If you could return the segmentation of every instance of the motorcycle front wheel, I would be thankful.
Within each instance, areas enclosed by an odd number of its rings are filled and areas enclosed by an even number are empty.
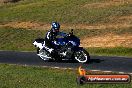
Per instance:
[[[85,63],[89,61],[90,59],[89,53],[85,50],[83,48],[82,50],[76,51],[74,54],[75,59],[79,62],[81,63]]]

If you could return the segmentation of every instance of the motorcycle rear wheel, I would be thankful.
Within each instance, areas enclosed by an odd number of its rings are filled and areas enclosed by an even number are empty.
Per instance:
[[[37,48],[37,54],[41,59],[50,61],[51,59],[49,58],[51,58],[49,54],[46,50],[42,50],[39,48]],[[47,59],[46,60],[46,58],[47,58]]]

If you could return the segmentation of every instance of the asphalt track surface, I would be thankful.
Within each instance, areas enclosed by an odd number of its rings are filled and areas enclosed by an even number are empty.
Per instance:
[[[69,68],[78,68],[81,64],[76,62],[65,61],[59,62],[46,62],[38,57],[35,52],[24,52],[8,51],[0,51],[0,63],[13,64],[27,65],[40,66],[48,66],[52,67]],[[87,63],[83,64],[83,67],[87,70],[99,70],[108,71],[121,72],[132,73],[132,58],[122,57],[116,57],[100,56],[91,56],[91,59],[89,63]]]

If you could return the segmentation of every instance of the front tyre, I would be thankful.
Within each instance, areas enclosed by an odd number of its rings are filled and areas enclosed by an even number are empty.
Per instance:
[[[86,63],[86,62],[91,59],[90,58],[89,54],[86,50],[82,49],[83,50],[76,51],[74,54],[75,59],[79,62],[82,63]]]

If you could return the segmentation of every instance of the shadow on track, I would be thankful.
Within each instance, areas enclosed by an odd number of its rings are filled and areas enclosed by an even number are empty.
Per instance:
[[[74,60],[64,60],[56,61],[50,60],[52,61],[48,61],[46,62],[51,62],[64,63],[80,63],[78,61]],[[96,63],[100,63],[105,60],[97,59],[91,59],[87,62],[83,64],[91,64]]]
[[[92,64],[93,63],[100,63],[105,60],[97,59],[90,59],[90,61],[86,63]]]

